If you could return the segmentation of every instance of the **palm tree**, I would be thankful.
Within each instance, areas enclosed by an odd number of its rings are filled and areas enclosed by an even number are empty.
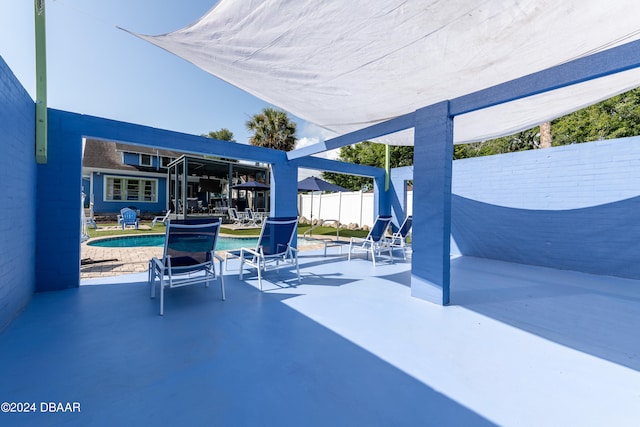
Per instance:
[[[296,142],[296,126],[295,122],[291,121],[286,112],[267,107],[260,113],[254,115],[245,123],[248,130],[253,132],[254,134],[249,141],[251,145],[271,148],[279,150],[288,151],[292,150],[295,146]]]
[[[232,142],[236,142],[234,138],[233,132],[226,128],[221,128],[220,130],[216,131],[211,131],[210,130],[208,134],[204,134],[200,135],[202,136],[214,139]]]

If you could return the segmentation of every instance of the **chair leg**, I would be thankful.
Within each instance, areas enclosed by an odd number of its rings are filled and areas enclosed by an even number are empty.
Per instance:
[[[220,276],[221,286],[222,300],[225,300],[226,298],[225,294],[224,277],[222,269],[222,260],[219,261]]]
[[[258,263],[257,271],[259,284],[259,288],[261,292],[263,291],[262,284],[261,269],[259,264]]]
[[[153,265],[151,259],[148,264],[148,281],[150,288],[150,298],[154,298],[154,285],[153,281],[155,280],[155,277],[152,278],[152,271]]]
[[[162,279],[161,278],[160,285],[160,315],[162,316],[164,313],[164,284]]]

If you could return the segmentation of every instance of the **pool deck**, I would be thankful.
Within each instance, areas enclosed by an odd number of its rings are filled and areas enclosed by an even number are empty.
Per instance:
[[[147,271],[149,260],[154,257],[161,257],[163,252],[163,247],[135,247],[129,248],[125,247],[111,248],[92,246],[86,244],[99,238],[95,238],[81,244],[81,260],[91,260],[80,263],[80,280],[86,279],[145,272]],[[323,246],[322,244],[300,246],[301,251],[317,249]],[[237,238],[243,236],[221,234],[220,237],[230,237]],[[219,253],[225,252],[223,251],[216,251]]]
[[[452,260],[451,305],[444,308],[410,296],[410,263],[397,258],[395,263],[380,262],[375,268],[361,257],[347,261],[334,247],[326,258],[319,250],[300,253],[302,283],[296,286],[295,275],[286,269],[268,274],[264,293],[258,292],[255,274],[247,274],[242,282],[232,270],[225,275],[226,300],[222,302],[218,284],[169,290],[165,303],[165,316],[158,316],[158,299],[150,299],[145,273],[84,280],[79,288],[36,294],[24,311],[0,335],[0,401],[80,403],[81,413],[0,414],[0,425],[97,426],[129,425],[316,426],[640,426],[640,281],[463,257]]]

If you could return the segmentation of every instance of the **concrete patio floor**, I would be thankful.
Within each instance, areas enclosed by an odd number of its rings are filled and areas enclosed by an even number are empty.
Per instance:
[[[253,273],[240,282],[234,271],[226,274],[227,301],[221,301],[219,284],[170,290],[165,302],[165,317],[158,316],[158,299],[150,300],[145,273],[86,280],[79,289],[37,294],[26,308],[0,335],[0,401],[9,402],[61,402],[79,402],[81,413],[0,413],[0,425],[86,425],[361,426],[464,426],[487,425],[524,426],[629,426],[640,424],[640,285],[637,281],[464,257],[452,260],[452,306],[441,307],[410,296],[410,264],[397,259],[395,264],[381,263],[375,268],[361,257],[348,262],[344,257],[311,251],[301,254],[302,285],[295,286],[295,276],[288,270],[267,273],[266,292],[260,293]]]

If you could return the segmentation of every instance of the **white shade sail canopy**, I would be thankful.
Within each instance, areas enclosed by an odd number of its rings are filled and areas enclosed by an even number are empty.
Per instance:
[[[340,135],[408,113],[425,106],[471,93],[640,38],[637,0],[492,0],[480,1],[458,0],[222,0],[197,22],[171,33],[155,36],[136,35],[191,62],[209,73],[297,116]],[[455,117],[454,143],[464,143],[510,134],[563,115],[640,85],[640,69],[632,70]],[[412,131],[386,137],[386,143],[413,144]]]

